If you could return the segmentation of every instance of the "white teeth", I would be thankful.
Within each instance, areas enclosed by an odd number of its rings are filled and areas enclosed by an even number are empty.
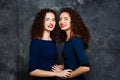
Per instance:
[[[52,23],[51,25],[48,25],[48,27],[52,28],[53,27]]]
[[[66,25],[62,24],[61,23],[61,27],[64,27]]]

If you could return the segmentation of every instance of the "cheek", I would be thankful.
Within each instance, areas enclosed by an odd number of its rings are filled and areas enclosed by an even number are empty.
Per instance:
[[[56,23],[56,22],[54,22],[53,24],[55,27]]]
[[[71,22],[68,22],[68,25],[71,26]]]
[[[48,22],[44,22],[44,25],[48,24],[46,23]]]
[[[58,22],[58,23],[60,27],[60,22]]]
[[[67,27],[65,28],[71,28],[71,24],[69,23],[67,23]]]
[[[53,23],[56,24],[56,22]]]

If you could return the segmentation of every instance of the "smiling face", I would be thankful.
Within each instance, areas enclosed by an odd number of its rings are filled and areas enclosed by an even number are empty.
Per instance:
[[[45,30],[48,31],[52,31],[54,28],[56,23],[55,20],[55,15],[53,13],[49,12],[47,13],[46,14],[44,21]]]
[[[62,12],[59,17],[59,25],[61,29],[62,30],[66,31],[71,29],[71,19],[68,13],[66,12]]]

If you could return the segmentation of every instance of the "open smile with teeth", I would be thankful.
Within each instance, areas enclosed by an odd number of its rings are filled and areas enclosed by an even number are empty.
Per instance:
[[[60,24],[60,27],[63,28],[65,27],[65,24]]]
[[[50,28],[53,28],[53,25],[51,24],[47,26]]]

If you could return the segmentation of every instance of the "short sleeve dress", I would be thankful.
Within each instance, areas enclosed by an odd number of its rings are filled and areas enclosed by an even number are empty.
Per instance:
[[[85,49],[83,40],[81,39],[83,38],[76,37],[72,37],[70,40],[65,42],[62,53],[64,60],[64,64],[66,69],[70,69],[74,70],[79,67],[82,66],[89,66],[89,64],[87,56],[85,53]],[[69,80],[86,80],[84,76],[85,75],[81,75],[73,78],[66,79]]]
[[[28,67],[29,72],[34,71],[32,70],[39,69],[44,70],[51,71],[51,66],[55,65],[56,64],[56,60],[58,53],[57,52],[56,43],[54,41],[46,40],[36,39],[32,39],[30,46],[30,52],[29,65],[29,69]],[[35,77],[35,80],[57,80],[56,77]]]

